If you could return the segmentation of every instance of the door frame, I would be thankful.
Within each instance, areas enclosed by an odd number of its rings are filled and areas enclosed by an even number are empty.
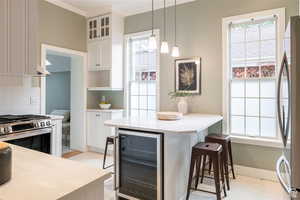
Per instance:
[[[42,44],[41,47],[41,67],[45,69],[46,69],[46,61],[45,63],[46,58],[47,50],[55,51],[58,52],[82,57],[83,60],[83,64],[84,72],[82,75],[84,80],[82,84],[84,89],[83,93],[84,95],[83,100],[84,98],[84,105],[86,109],[87,103],[87,89],[86,91],[87,85],[87,53],[70,49],[54,46],[46,44]],[[41,88],[41,92],[40,97],[41,97],[41,101],[40,106],[41,104],[40,111],[42,115],[46,115],[46,77],[41,77],[41,85],[40,83]],[[81,142],[80,147],[78,147],[80,151],[86,151],[86,140],[82,141]],[[84,120],[83,124],[84,128],[83,127],[84,132],[83,134],[85,139],[86,137],[86,112],[84,112]]]

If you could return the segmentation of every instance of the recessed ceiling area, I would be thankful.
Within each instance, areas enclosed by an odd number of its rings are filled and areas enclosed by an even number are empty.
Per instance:
[[[81,10],[87,14],[87,16],[93,16],[109,12],[112,10],[126,16],[132,15],[149,11],[151,10],[151,0],[58,0],[64,3],[72,6],[80,10]],[[155,5],[155,9],[162,8],[163,6],[163,0],[155,0],[154,5]],[[177,0],[177,4],[188,3],[186,2],[196,1],[194,0]],[[171,6],[174,5],[174,0],[166,0],[166,2],[167,6]]]

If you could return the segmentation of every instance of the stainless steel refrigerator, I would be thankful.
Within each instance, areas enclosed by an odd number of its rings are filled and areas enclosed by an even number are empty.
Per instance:
[[[284,148],[282,156],[279,159],[277,163],[277,172],[278,178],[284,189],[290,196],[292,200],[300,200],[300,126],[300,16],[291,17],[291,18],[285,34],[284,45],[284,54],[278,78],[277,97],[277,101],[278,123]]]

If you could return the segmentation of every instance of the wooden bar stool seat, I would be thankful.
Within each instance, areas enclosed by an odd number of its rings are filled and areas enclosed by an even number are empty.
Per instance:
[[[235,175],[234,168],[232,152],[231,141],[231,137],[228,135],[221,135],[215,134],[211,134],[205,137],[205,142],[210,142],[217,143],[221,145],[222,145],[223,150],[222,155],[224,161],[224,165],[226,182],[228,190],[230,190],[229,171],[229,166],[228,161],[230,161],[230,165],[233,178],[234,179],[235,179]],[[211,168],[212,162],[213,161],[209,160],[209,175],[211,172]],[[204,163],[206,163],[206,160],[204,160]],[[203,177],[203,172],[202,175]]]
[[[105,166],[106,162],[107,153],[108,149],[108,145],[113,145],[114,143],[114,138],[115,137],[111,136],[106,138],[106,142],[104,154],[103,167],[101,168],[106,169],[113,166],[113,164],[108,166]]]
[[[225,197],[227,196],[226,191],[224,177],[224,171],[222,165],[222,147],[220,144],[214,143],[207,143],[201,142],[197,144],[192,148],[191,162],[190,167],[188,184],[186,200],[188,200],[190,195],[190,190],[192,189],[205,192],[216,194],[217,198],[217,200],[221,200],[221,191],[223,187],[223,189]],[[214,177],[215,183],[216,193],[209,191],[198,189],[197,190],[200,173],[200,168],[202,157],[208,157],[212,160],[213,166]],[[195,188],[191,188],[194,174],[194,169],[196,166],[196,175]],[[205,167],[205,165],[202,166]],[[219,183],[222,182],[221,184]]]

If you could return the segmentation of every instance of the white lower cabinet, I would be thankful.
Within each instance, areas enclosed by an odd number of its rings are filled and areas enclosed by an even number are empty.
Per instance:
[[[90,150],[100,152],[104,152],[106,142],[106,138],[113,135],[114,133],[114,128],[108,127],[104,125],[105,120],[119,119],[123,117],[123,111],[116,112],[116,111],[111,112],[93,111],[88,111],[87,114],[87,145]]]
[[[52,119],[52,123],[53,127],[52,127],[51,144],[51,154],[55,156],[60,157],[62,156],[62,118],[53,117]]]

